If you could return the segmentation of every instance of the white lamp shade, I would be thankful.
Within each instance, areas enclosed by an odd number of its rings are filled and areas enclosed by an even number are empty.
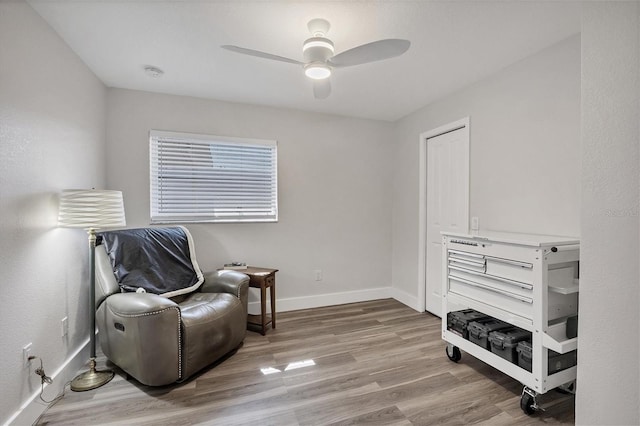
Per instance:
[[[58,222],[59,226],[66,227],[90,229],[96,229],[114,227],[121,227],[126,225],[122,191],[100,190],[90,189],[92,190],[64,190],[60,196],[60,200]]]

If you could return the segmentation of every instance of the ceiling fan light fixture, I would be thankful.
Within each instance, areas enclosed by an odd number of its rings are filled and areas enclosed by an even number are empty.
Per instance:
[[[316,80],[321,80],[330,77],[331,73],[331,68],[327,65],[323,63],[312,63],[305,66],[304,71],[305,69],[305,75],[310,78]]]

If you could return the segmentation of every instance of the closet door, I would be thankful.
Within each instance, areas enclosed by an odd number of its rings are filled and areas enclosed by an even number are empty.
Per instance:
[[[442,303],[441,295],[442,283],[442,238],[441,231],[468,233],[469,156],[468,126],[448,132],[427,139],[427,181],[426,284],[426,310],[441,317]]]

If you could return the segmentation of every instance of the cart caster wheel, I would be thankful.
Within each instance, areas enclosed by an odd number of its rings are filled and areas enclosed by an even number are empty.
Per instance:
[[[534,397],[533,397],[529,394],[525,392],[521,397],[520,406],[524,413],[528,415],[533,415],[536,411],[536,405]]]
[[[461,359],[461,353],[459,348],[455,346],[449,345],[447,345],[445,349],[447,355],[450,360],[456,363],[460,361]]]

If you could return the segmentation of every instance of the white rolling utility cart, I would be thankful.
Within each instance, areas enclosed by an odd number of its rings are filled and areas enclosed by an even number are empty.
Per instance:
[[[476,235],[443,232],[442,336],[447,343],[446,353],[450,360],[457,362],[461,359],[461,350],[479,359],[521,382],[524,386],[521,399],[521,409],[531,415],[539,408],[536,397],[559,386],[572,391],[576,377],[577,322],[579,281],[579,240],[575,238],[488,232]],[[528,342],[523,341],[517,348],[517,357],[509,359],[496,345],[503,330],[488,333],[488,344],[484,347],[472,340],[466,328],[463,332],[451,322],[458,316],[470,313],[471,320],[485,315],[486,323],[502,322],[516,334],[528,336]],[[482,320],[478,320],[472,327],[481,327]]]

